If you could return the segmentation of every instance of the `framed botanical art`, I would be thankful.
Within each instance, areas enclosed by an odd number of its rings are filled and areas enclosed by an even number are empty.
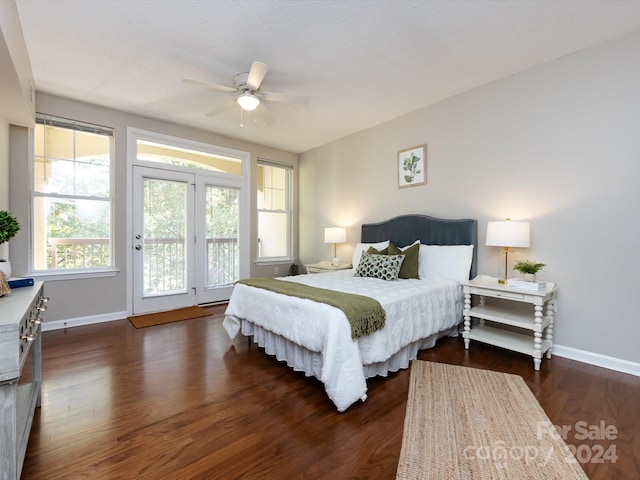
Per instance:
[[[403,188],[426,184],[426,145],[421,145],[402,150],[398,152],[398,187]]]

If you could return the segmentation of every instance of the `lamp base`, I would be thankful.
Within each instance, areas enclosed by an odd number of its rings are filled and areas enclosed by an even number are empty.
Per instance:
[[[499,265],[498,284],[503,285],[507,285],[508,271],[508,261],[509,247],[504,247],[503,251],[503,255],[504,259],[500,259],[501,261]]]

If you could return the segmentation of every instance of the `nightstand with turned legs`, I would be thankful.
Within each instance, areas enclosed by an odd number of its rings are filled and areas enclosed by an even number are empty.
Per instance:
[[[478,341],[525,354],[530,355],[533,359],[535,371],[540,370],[542,357],[545,353],[549,360],[552,354],[554,326],[554,316],[556,309],[556,296],[559,288],[553,283],[547,283],[545,288],[540,290],[531,290],[499,284],[496,278],[480,276],[463,284],[464,300],[464,329],[463,334],[465,349],[469,349],[471,340]],[[478,302],[472,306],[472,296],[478,296]],[[487,299],[500,299],[495,301]]]

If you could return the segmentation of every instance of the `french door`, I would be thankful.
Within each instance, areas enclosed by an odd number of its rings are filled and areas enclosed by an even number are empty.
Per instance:
[[[133,313],[137,314],[183,307],[229,299],[233,284],[240,278],[240,265],[239,226],[241,185],[230,180],[225,181],[205,173],[195,173],[138,166],[133,166]]]

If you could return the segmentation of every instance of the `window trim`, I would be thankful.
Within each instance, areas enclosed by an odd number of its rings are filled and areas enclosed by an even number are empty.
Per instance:
[[[29,241],[31,253],[28,260],[28,266],[29,276],[42,280],[50,281],[76,279],[106,277],[115,276],[120,270],[116,268],[115,235],[115,214],[114,195],[115,173],[115,135],[114,128],[37,112],[36,117],[36,124],[39,124],[78,131],[85,133],[92,133],[109,137],[109,196],[105,197],[59,194],[55,193],[49,194],[35,191],[35,128],[29,128],[29,184],[30,188],[29,207]],[[35,269],[35,231],[34,216],[35,200],[37,198],[67,198],[108,201],[110,214],[109,243],[109,251],[110,265],[101,267],[65,269]]]
[[[256,233],[256,254],[255,265],[269,265],[287,263],[294,261],[293,250],[293,199],[294,167],[292,164],[266,159],[261,157],[257,157],[256,170],[261,166],[268,166],[287,169],[286,182],[286,188],[287,209],[284,211],[280,210],[260,209],[257,208],[257,197],[256,200],[256,220],[257,224]],[[259,244],[259,212],[264,212],[285,213],[287,226],[286,251],[286,256],[259,257],[259,253],[260,249]],[[257,193],[257,184],[255,192]]]
[[[241,189],[240,202],[239,246],[243,256],[240,263],[240,278],[249,278],[251,271],[250,253],[251,243],[253,207],[251,202],[252,196],[252,154],[248,151],[226,147],[184,137],[180,137],[164,133],[151,131],[136,127],[126,126],[126,224],[125,228],[126,244],[126,252],[125,256],[127,268],[126,276],[127,308],[129,312],[133,311],[133,233],[133,170],[134,166],[179,172],[189,172],[209,179],[222,185]],[[152,162],[141,161],[137,159],[137,140],[145,140],[153,142],[229,156],[236,156],[242,160],[242,174],[225,173]]]
[[[225,179],[235,179],[243,181],[248,178],[249,160],[250,155],[244,151],[216,145],[186,138],[155,132],[132,127],[127,127],[127,149],[130,166],[135,165],[159,169],[178,171],[194,170],[199,172],[204,171],[208,175]],[[197,169],[193,167],[177,166],[156,162],[141,160],[137,159],[137,144],[138,140],[161,144],[173,147],[199,151],[213,155],[218,155],[236,158],[241,161],[243,174],[239,175],[231,173],[202,169]]]

